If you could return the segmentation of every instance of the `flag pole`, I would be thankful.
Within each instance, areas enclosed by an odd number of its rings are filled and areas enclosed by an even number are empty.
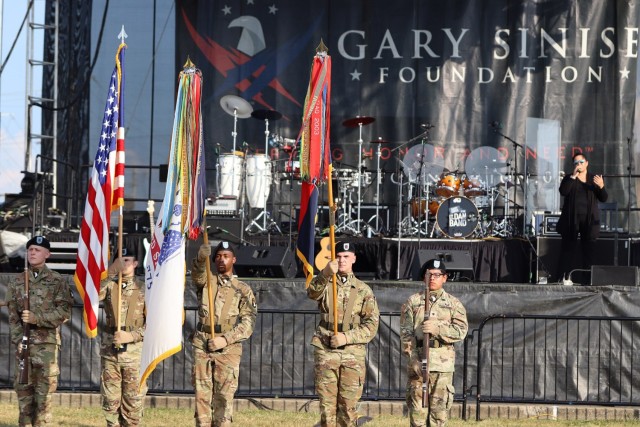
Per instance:
[[[120,39],[120,43],[116,57],[116,65],[119,70],[120,76],[118,80],[118,107],[120,110],[122,97],[122,65],[118,61],[121,49],[126,46],[125,40],[128,36],[125,31],[124,25],[122,25],[120,33],[118,35],[118,39]],[[121,313],[122,281],[122,272],[119,268],[118,277],[116,313],[116,332],[120,330],[122,325]],[[122,202],[119,206],[118,231],[118,254],[117,258],[119,263],[122,263],[122,244],[123,222],[124,191],[122,194]],[[121,115],[118,119],[118,138],[121,138],[120,129],[124,120],[124,111],[121,111]],[[122,350],[124,346],[120,345],[116,346],[116,350]],[[124,181],[124,176],[122,178]]]
[[[213,292],[211,284],[211,273],[210,258],[208,255],[205,263],[207,279],[208,298],[209,308],[209,316],[211,331],[211,339],[215,338],[215,312],[214,299]],[[204,244],[209,245],[208,232],[206,221],[207,215],[206,208],[203,215],[203,240]]]
[[[328,199],[329,211],[329,232],[331,251],[331,259],[332,261],[336,259],[335,246],[335,216],[336,208],[333,197],[332,178],[332,174],[333,170],[332,163],[329,164],[328,179]],[[337,277],[335,273],[332,276],[333,310],[333,329],[334,335],[338,335],[338,315],[337,302],[338,298],[337,293]],[[316,53],[327,55],[328,53],[328,49],[321,38],[320,42],[316,49]]]
[[[328,196],[329,214],[329,227],[331,254],[331,259],[332,261],[336,259],[335,246],[335,217],[336,207],[334,201],[333,195],[332,180],[331,180],[333,169],[332,164],[329,164]],[[338,317],[337,302],[338,298],[337,293],[337,277],[335,273],[332,276],[333,306],[333,323],[334,335],[338,335]]]

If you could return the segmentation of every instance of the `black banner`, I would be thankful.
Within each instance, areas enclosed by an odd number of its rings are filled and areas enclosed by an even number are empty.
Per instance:
[[[425,141],[425,159],[438,165],[431,173],[447,169],[462,172],[471,153],[479,147],[490,147],[489,153],[509,171],[525,175],[524,165],[539,158],[561,158],[560,169],[567,169],[572,153],[580,150],[588,154],[593,172],[623,176],[629,161],[627,139],[633,136],[638,46],[638,8],[628,1],[447,1],[330,1],[304,2],[289,0],[259,1],[233,0],[200,2],[185,0],[177,1],[176,63],[178,71],[189,56],[203,72],[205,128],[209,167],[215,167],[217,153],[231,152],[234,118],[219,105],[223,95],[235,95],[249,101],[254,110],[274,109],[284,116],[266,125],[253,117],[237,120],[237,146],[263,152],[266,144],[281,171],[289,154],[280,148],[298,135],[312,58],[321,39],[326,44],[333,61],[331,116],[331,136],[334,166],[345,171],[358,166],[359,128],[342,126],[343,121],[360,115],[376,119],[362,127],[363,166],[375,177],[376,149],[380,145],[383,176],[383,201],[390,205],[397,201],[397,170],[410,147]],[[562,143],[559,152],[538,153],[534,147],[525,147],[527,117],[559,121]],[[611,178],[606,185],[623,210],[630,192],[622,178]],[[374,201],[375,178],[364,183],[365,201]],[[378,137],[390,143],[370,144]],[[265,141],[266,129],[272,141]]]

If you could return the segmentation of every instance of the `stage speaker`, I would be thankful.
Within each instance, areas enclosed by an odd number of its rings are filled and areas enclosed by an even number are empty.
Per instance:
[[[531,268],[536,268],[536,283],[557,283],[560,278],[558,272],[558,264],[561,257],[561,237],[537,237],[537,252],[536,265]],[[617,265],[629,265],[630,261],[630,239],[621,237],[617,239],[618,244],[616,252],[615,238],[605,238],[601,237],[596,241],[594,250],[595,256],[595,260],[598,265],[616,265],[616,254],[617,256]],[[583,277],[589,275],[586,271]],[[572,277],[575,283],[575,278]]]
[[[624,286],[639,286],[640,280],[638,269],[636,266],[618,266],[596,265],[591,266],[591,286],[609,286],[613,285]]]
[[[414,280],[420,281],[423,279],[420,275],[421,266],[427,261],[431,259],[439,259],[443,261],[446,267],[448,272],[455,273],[466,272],[470,272],[471,279],[473,279],[474,274],[473,261],[469,250],[434,249],[420,249],[417,253],[412,266],[412,276]],[[454,276],[450,274],[450,279]]]
[[[282,278],[294,278],[297,272],[297,265],[293,255],[287,246],[240,246],[236,248],[236,262],[234,266],[236,274],[240,277],[259,277]]]
[[[237,248],[240,244],[240,234],[241,226],[239,218],[207,216],[207,220],[209,243],[212,247],[212,251],[222,241],[227,241],[232,243]],[[185,255],[188,268],[190,267],[192,259],[196,257],[199,249],[203,242],[202,234],[195,240],[191,240],[187,239],[186,244],[186,253]]]

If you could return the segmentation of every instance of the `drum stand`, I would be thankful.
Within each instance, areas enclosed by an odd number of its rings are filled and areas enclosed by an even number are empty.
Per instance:
[[[260,232],[267,232],[274,230],[281,234],[281,231],[267,210],[267,205],[268,193],[265,189],[264,193],[263,208],[261,213],[251,221],[247,227],[247,232],[254,227]],[[273,110],[266,110],[256,110],[251,113],[252,117],[259,120],[263,120],[265,125],[265,129],[264,133],[265,137],[265,144],[264,148],[265,164],[270,168],[271,166],[269,152],[268,153],[270,131],[269,130],[269,122],[270,120],[274,121],[279,119],[283,116],[280,112]],[[257,221],[262,217],[262,226],[260,226]],[[265,185],[270,186],[270,181]]]
[[[338,216],[338,224],[335,231],[337,233],[347,233],[356,236],[361,234],[360,225],[360,220],[352,220],[353,208],[353,204],[351,200],[351,193],[353,192],[348,184],[341,184],[341,180],[338,180],[338,185],[343,187],[338,191],[342,194],[343,209],[343,213]]]

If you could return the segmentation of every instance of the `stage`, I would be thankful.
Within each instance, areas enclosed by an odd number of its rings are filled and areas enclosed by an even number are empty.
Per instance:
[[[355,246],[357,259],[354,270],[357,275],[366,280],[414,280],[422,262],[431,257],[443,258],[452,272],[450,281],[480,283],[543,284],[557,282],[556,273],[560,250],[560,238],[556,236],[537,236],[529,238],[443,239],[390,238],[384,237],[361,238],[338,236],[338,240],[348,241]],[[244,245],[237,244],[236,273],[242,277],[302,278],[302,271],[295,253],[295,239],[285,235],[244,236]],[[623,234],[618,235],[603,235],[597,242],[597,265],[614,266],[640,266],[640,237]],[[75,244],[79,234],[71,232],[52,233],[47,236],[52,242],[52,255],[49,262],[64,266],[60,272],[72,272],[75,265]],[[128,233],[123,236],[123,246],[128,247],[137,246],[140,266],[142,266],[144,255],[144,239],[150,237],[145,233]],[[186,257],[188,265],[202,243],[200,239],[196,241],[187,241]],[[210,244],[215,245],[225,236],[209,232]],[[573,279],[579,283],[590,284],[590,276]],[[320,252],[320,239],[316,240],[316,253]],[[112,234],[112,241],[115,245],[115,238]],[[11,262],[15,267],[19,262]]]

